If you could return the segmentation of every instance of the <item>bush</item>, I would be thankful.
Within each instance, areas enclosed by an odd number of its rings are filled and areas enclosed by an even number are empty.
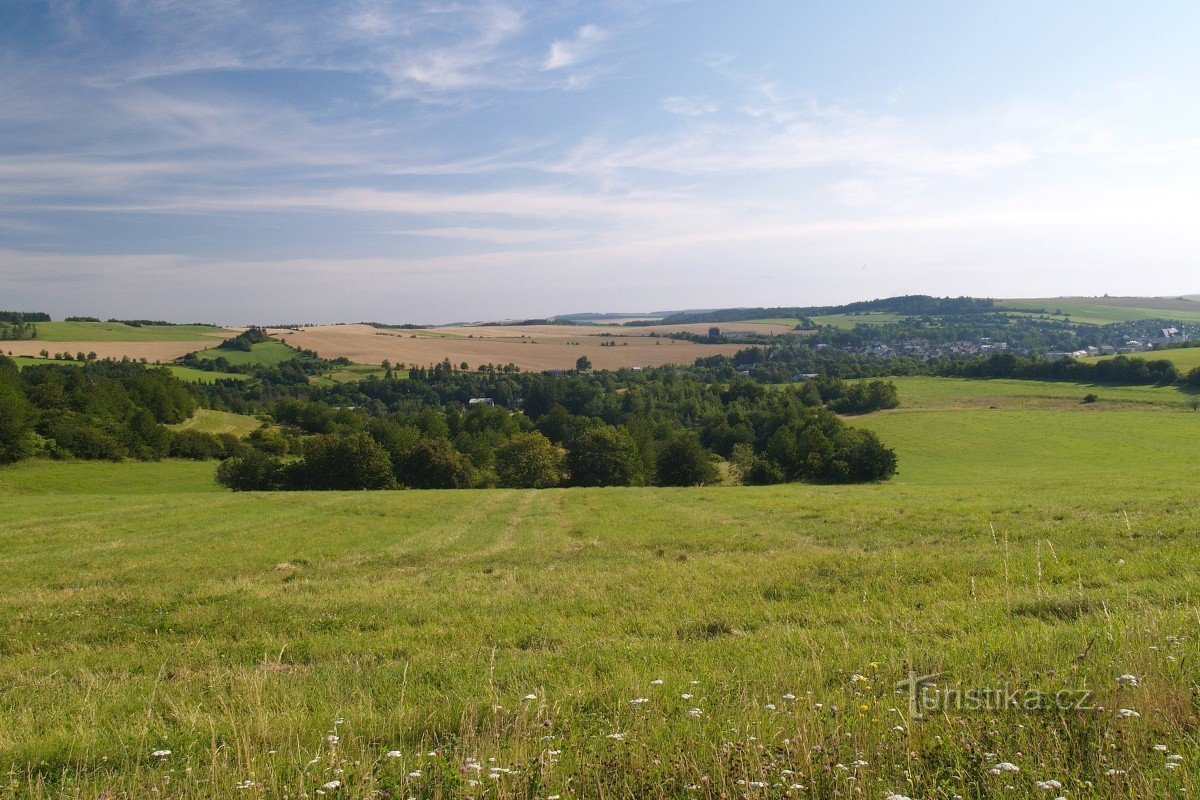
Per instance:
[[[558,485],[562,477],[562,455],[559,449],[540,432],[519,433],[497,450],[495,457],[495,470],[500,486],[512,488],[546,488]]]
[[[668,443],[659,453],[656,462],[657,484],[664,486],[694,486],[715,483],[720,479],[720,475],[709,454],[703,447],[695,434],[688,433],[680,436]]]
[[[297,488],[315,490],[357,490],[394,488],[396,484],[391,461],[381,446],[365,433],[346,435],[334,434],[317,436],[305,441],[303,451],[303,461],[295,466],[292,472]]]
[[[235,491],[270,491],[284,488],[284,466],[281,460],[252,449],[242,455],[227,459],[218,466],[216,474],[217,482]]]
[[[643,483],[643,468],[636,445],[626,429],[606,425],[584,431],[570,443],[566,460],[566,466],[571,486],[620,486],[637,485]]]
[[[475,471],[469,459],[461,453],[446,439],[426,439],[421,441],[405,458],[397,473],[403,485],[420,489],[457,489],[471,487],[475,477]]]

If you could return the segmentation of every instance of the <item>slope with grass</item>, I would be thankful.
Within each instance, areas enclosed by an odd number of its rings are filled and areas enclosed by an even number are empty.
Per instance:
[[[234,331],[210,325],[150,325],[134,326],[113,322],[37,322],[38,341],[50,343],[97,342],[210,342],[227,338],[234,335]]]
[[[251,345],[251,349],[247,351],[212,348],[201,351],[196,354],[200,359],[213,360],[219,357],[227,360],[231,365],[240,366],[274,366],[297,357],[298,352],[282,342],[272,340]]]
[[[1132,357],[1147,359],[1162,359],[1170,361],[1178,368],[1181,373],[1186,373],[1192,369],[1200,367],[1200,347],[1189,347],[1187,348],[1171,348],[1159,350],[1149,350],[1131,354]],[[1083,359],[1087,361],[1108,359],[1115,356],[1101,356],[1094,359]]]
[[[263,426],[262,421],[250,416],[209,409],[198,409],[191,418],[181,423],[169,427],[175,430],[192,430],[212,434],[219,434],[228,433],[240,437],[246,436]]]
[[[9,796],[204,797],[262,796],[563,797],[1047,797],[1036,781],[1059,780],[1067,797],[1176,797],[1199,778],[1193,683],[1200,631],[1196,436],[1200,414],[1142,410],[949,409],[859,417],[900,452],[900,474],[887,485],[250,495],[215,492],[211,464],[23,464],[0,472],[0,763]],[[944,687],[1092,691],[1088,711],[954,710],[915,721],[893,686],[911,672],[935,674]],[[1020,773],[990,772],[1001,761],[1018,764]]]
[[[1160,319],[1191,323],[1200,322],[1200,302],[1183,299],[1125,297],[1118,298],[1106,297],[1091,298],[1072,297],[1068,298],[1033,298],[995,300],[997,307],[1025,311],[1043,311],[1053,315],[1068,316],[1073,322],[1099,325],[1153,319]]]

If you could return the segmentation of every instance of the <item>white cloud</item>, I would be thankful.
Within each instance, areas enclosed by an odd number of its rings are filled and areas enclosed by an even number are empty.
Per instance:
[[[681,116],[690,117],[701,116],[714,113],[718,110],[718,106],[705,98],[696,96],[691,97],[677,96],[665,97],[661,104],[662,108],[669,113]]]
[[[553,43],[543,65],[543,70],[548,71],[572,67],[593,56],[597,48],[607,37],[607,33],[595,24],[588,24],[579,28],[574,38],[567,40],[558,40]]]

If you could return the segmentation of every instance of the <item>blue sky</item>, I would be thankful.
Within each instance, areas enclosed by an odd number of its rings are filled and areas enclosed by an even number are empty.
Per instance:
[[[694,2],[453,2],[177,0],[7,1],[0,10],[0,306],[71,313],[228,322],[457,321],[581,311],[633,311],[741,305],[810,305],[906,293],[1036,296],[1074,294],[1176,294],[1200,292],[1200,4],[1088,2],[922,3]]]

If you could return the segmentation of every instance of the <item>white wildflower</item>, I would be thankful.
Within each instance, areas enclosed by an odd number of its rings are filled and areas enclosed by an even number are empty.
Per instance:
[[[1140,718],[1141,714],[1134,710],[1126,708],[1118,709],[1118,716],[1125,719]]]
[[[1125,687],[1136,688],[1140,685],[1137,677],[1131,674],[1123,674],[1117,678],[1118,684]]]
[[[663,685],[664,681],[661,679],[655,679],[650,682],[650,685],[656,686]]]
[[[332,780],[322,785],[321,789],[327,791],[332,791],[337,789],[341,787],[342,785],[341,781],[337,780]]]
[[[1052,779],[1048,780],[1040,781],[1036,782],[1037,787],[1041,789],[1050,789],[1054,790],[1061,789],[1063,785],[1060,781]]]
[[[403,753],[399,750],[391,750],[386,753],[386,757],[391,759],[398,758],[402,757]]]
[[[168,749],[160,749],[152,752],[150,756],[157,758],[163,758],[171,755],[172,751]]]

